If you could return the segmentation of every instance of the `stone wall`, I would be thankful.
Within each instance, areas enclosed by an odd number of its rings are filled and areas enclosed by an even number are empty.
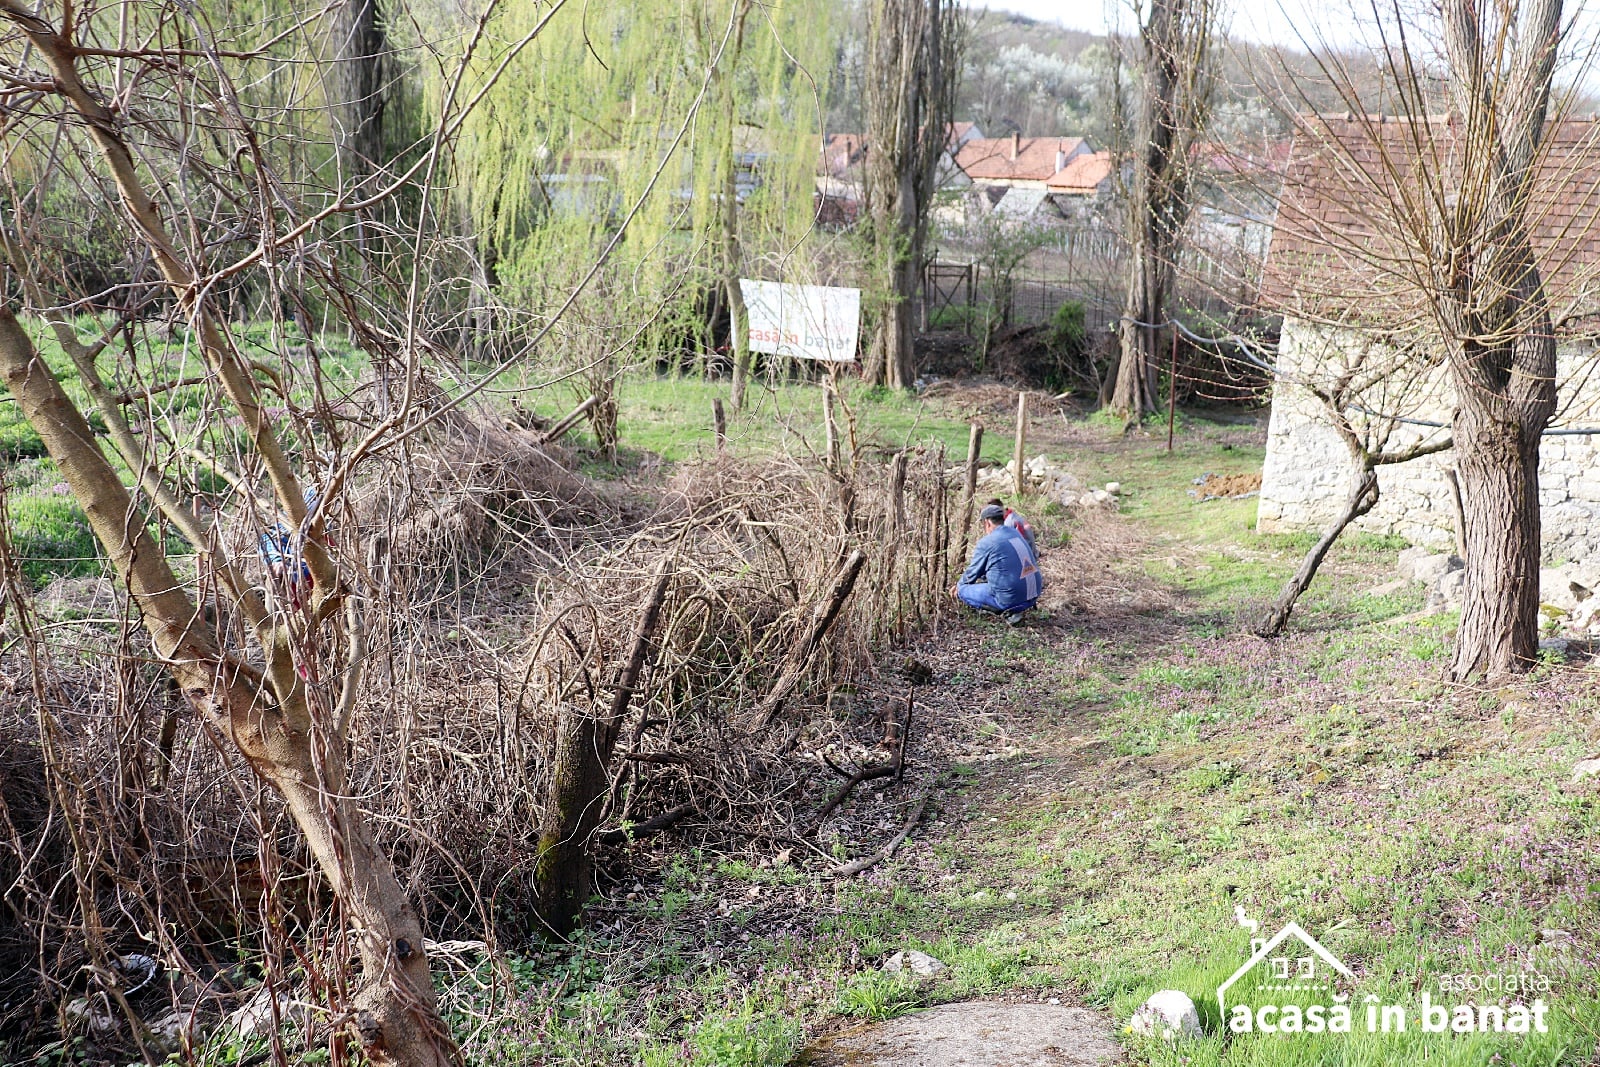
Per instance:
[[[1288,532],[1320,529],[1339,511],[1348,495],[1353,470],[1348,450],[1328,421],[1322,404],[1299,382],[1325,380],[1329,368],[1345,366],[1359,341],[1352,334],[1294,319],[1285,319],[1279,353],[1280,379],[1274,390],[1258,516],[1260,532]],[[1540,474],[1545,562],[1600,563],[1600,435],[1566,435],[1548,434],[1542,444]],[[1367,532],[1398,535],[1415,544],[1444,549],[1454,545],[1454,506],[1446,471],[1453,466],[1453,452],[1447,451],[1407,463],[1379,468],[1380,504],[1354,527]],[[1598,355],[1593,347],[1564,346],[1558,350],[1558,416],[1551,429],[1600,426],[1600,374],[1593,373]],[[1453,407],[1453,390],[1441,365],[1398,387],[1379,383],[1363,396],[1363,408],[1416,420],[1449,424]],[[1401,423],[1389,440],[1390,451],[1443,431]]]

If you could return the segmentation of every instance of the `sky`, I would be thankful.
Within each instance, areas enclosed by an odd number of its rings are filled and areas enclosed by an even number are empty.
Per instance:
[[[1323,40],[1337,47],[1363,47],[1371,45],[1374,36],[1362,33],[1356,10],[1369,11],[1368,0],[1219,0],[1228,16],[1229,36],[1258,44],[1277,45],[1302,50]],[[1042,21],[1055,21],[1070,28],[1104,34],[1118,17],[1124,19],[1123,30],[1134,30],[1130,15],[1131,0],[968,0],[976,6],[1017,13]],[[1600,1],[1567,0],[1565,16],[1569,23],[1565,58],[1557,74],[1558,83],[1576,83],[1591,97],[1600,98]]]
[[[1226,6],[1230,13],[1230,35],[1257,43],[1302,47],[1296,26],[1312,40],[1318,30],[1336,42],[1346,43],[1355,35],[1351,15],[1337,5],[1309,3],[1304,0],[1228,0]],[[1119,12],[1125,15],[1129,6],[1126,0],[974,0],[980,6],[1015,12],[1035,19],[1056,21],[1070,28],[1102,33]]]

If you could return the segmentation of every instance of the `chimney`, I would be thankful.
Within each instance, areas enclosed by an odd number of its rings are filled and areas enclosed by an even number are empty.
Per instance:
[[[1012,141],[1010,157],[1013,162],[1017,160],[1020,148],[1020,131],[1014,131],[1012,137]]]
[[[1058,146],[1055,156],[1055,170],[1058,174],[1066,166],[1067,158],[1067,154],[1065,150]]]

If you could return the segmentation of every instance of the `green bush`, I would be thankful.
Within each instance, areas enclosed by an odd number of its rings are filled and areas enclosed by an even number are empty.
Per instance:
[[[1049,353],[1049,364],[1042,375],[1045,385],[1053,390],[1064,390],[1070,387],[1074,368],[1086,363],[1089,357],[1089,341],[1085,306],[1081,301],[1069,300],[1058,306],[1045,332],[1045,346]]]
[[[1059,359],[1081,359],[1088,343],[1085,306],[1081,301],[1069,300],[1062,303],[1052,316],[1047,336],[1047,344]]]

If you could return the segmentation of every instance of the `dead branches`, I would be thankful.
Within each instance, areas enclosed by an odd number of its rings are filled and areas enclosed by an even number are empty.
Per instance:
[[[827,597],[818,603],[813,612],[811,623],[803,639],[796,645],[768,695],[757,712],[758,730],[769,727],[781,709],[784,701],[792,694],[815,651],[833,623],[867,561],[866,555],[860,548],[851,552],[835,579]]]

